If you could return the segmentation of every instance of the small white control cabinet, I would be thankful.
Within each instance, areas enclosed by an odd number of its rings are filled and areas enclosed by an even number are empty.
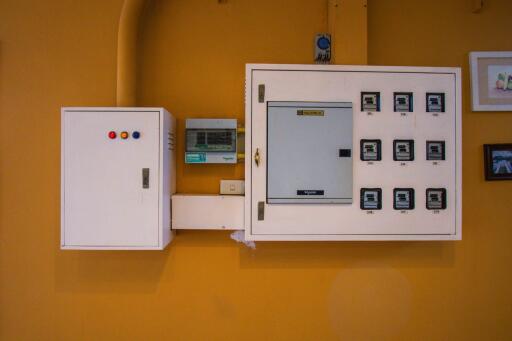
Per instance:
[[[237,163],[237,119],[187,119],[185,133],[186,137],[185,150],[185,163],[192,164],[219,163],[229,163],[233,164]]]
[[[171,194],[175,192],[175,157],[174,152],[175,130],[175,120],[164,108],[62,108],[61,125],[61,249],[123,249],[162,250],[172,239],[171,224]]]
[[[246,163],[245,230],[247,240],[460,240],[461,236],[461,91],[460,68],[294,65],[249,64],[246,68]]]

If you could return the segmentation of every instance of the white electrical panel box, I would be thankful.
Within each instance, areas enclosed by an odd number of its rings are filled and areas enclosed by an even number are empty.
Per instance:
[[[460,68],[293,65],[248,64],[246,70],[246,163],[245,230],[247,240],[460,240],[461,236],[461,93]]]
[[[171,195],[175,190],[175,159],[174,154],[175,132],[175,120],[164,108],[73,108],[62,108],[61,155],[61,249],[163,249],[171,241]]]

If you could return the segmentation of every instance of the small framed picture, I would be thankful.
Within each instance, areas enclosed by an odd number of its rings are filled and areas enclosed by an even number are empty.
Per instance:
[[[512,111],[512,51],[504,51],[502,52],[470,52],[470,59],[471,89],[472,97],[472,111]]]
[[[512,180],[512,143],[508,144],[484,144],[484,156],[485,178],[487,180]]]

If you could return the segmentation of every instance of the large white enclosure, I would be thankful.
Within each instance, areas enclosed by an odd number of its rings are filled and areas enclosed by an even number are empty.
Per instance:
[[[61,248],[66,249],[164,249],[171,239],[171,195],[175,190],[175,162],[174,151],[175,119],[163,108],[62,108],[61,161]]]
[[[246,70],[246,176],[245,225],[247,240],[461,240],[461,109],[460,68],[450,68],[351,66],[275,65],[249,64]]]

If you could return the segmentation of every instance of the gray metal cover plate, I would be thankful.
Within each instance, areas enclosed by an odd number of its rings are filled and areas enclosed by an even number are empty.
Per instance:
[[[272,204],[301,203],[308,204],[312,203],[343,204],[352,203],[353,195],[352,145],[353,131],[353,112],[352,103],[340,102],[273,102],[269,101],[267,111],[268,138],[267,145],[268,162],[267,167],[267,203]],[[350,156],[341,156],[340,151],[350,151]]]

